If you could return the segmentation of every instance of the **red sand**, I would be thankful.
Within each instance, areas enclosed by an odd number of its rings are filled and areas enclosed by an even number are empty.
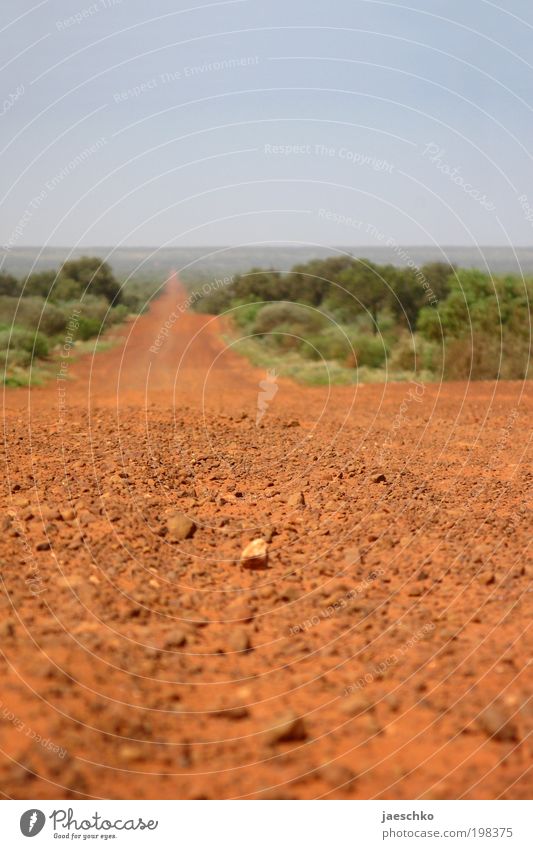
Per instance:
[[[69,378],[41,389],[4,391],[5,474],[2,484],[0,655],[0,781],[6,798],[526,798],[531,795],[530,641],[527,629],[531,614],[531,388],[518,383],[404,384],[308,389],[280,380],[258,427],[255,423],[263,374],[224,346],[214,318],[178,311],[186,296],[175,277],[149,313],[125,328],[123,344],[68,366]],[[238,562],[243,547],[256,536],[269,540],[268,568],[248,570]],[[170,516],[179,509],[194,521],[197,532],[183,540],[172,538]],[[159,353],[149,352],[171,314],[177,316]]]

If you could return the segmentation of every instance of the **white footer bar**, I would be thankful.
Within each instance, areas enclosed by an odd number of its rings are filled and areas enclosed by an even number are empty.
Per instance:
[[[128,847],[185,847],[189,849],[286,849],[325,849],[332,846],[341,849],[372,849],[376,847],[408,847],[412,849],[456,847],[526,849],[532,846],[532,803],[521,801],[435,801],[429,802],[331,801],[39,801],[3,801],[1,845],[6,847],[31,846],[37,847],[82,845]]]

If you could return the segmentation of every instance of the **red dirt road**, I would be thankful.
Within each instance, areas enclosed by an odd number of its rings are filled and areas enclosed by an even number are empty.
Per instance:
[[[531,795],[531,616],[531,388],[518,383],[372,386],[308,389],[279,380],[277,393],[267,391],[261,421],[256,421],[263,374],[224,346],[213,318],[180,311],[186,295],[174,277],[148,313],[126,328],[122,345],[64,366],[65,379],[33,391],[4,391],[4,453],[0,550],[0,786],[6,798],[524,798]],[[243,547],[257,536],[268,541],[268,568],[248,569],[238,561]],[[179,540],[178,510],[196,525],[180,524],[188,538]]]

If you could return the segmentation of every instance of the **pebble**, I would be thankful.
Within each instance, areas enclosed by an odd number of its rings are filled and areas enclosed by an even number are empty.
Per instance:
[[[290,713],[277,719],[275,726],[269,729],[266,739],[268,744],[273,745],[278,743],[304,741],[308,736],[305,720]]]
[[[291,494],[288,499],[287,503],[289,507],[301,507],[305,506],[305,499],[303,493],[300,491],[296,491]]]
[[[245,652],[251,650],[251,644],[250,637],[245,628],[233,627],[228,638],[228,645],[233,651],[240,652]]]
[[[355,716],[366,712],[372,709],[372,706],[368,699],[361,693],[355,693],[349,695],[341,702],[340,709],[343,714],[351,716]]]
[[[353,785],[357,777],[353,771],[345,765],[332,763],[320,768],[319,773],[321,778],[331,787],[346,791]]]
[[[41,512],[42,519],[48,521],[52,521],[57,520],[61,518],[61,514],[57,509],[50,507],[46,505],[42,505],[40,512]]]
[[[139,747],[134,746],[130,745],[122,745],[118,751],[118,755],[120,760],[125,762],[129,762],[143,759],[143,750]]]
[[[477,575],[479,582],[485,585],[489,585],[494,584],[496,579],[493,571],[484,571]]]
[[[249,711],[247,707],[243,705],[244,706],[226,707],[224,708],[214,714],[215,717],[226,718],[233,720],[240,720],[249,717]]]
[[[502,742],[515,742],[519,740],[518,728],[513,716],[509,712],[503,704],[493,704],[485,709],[479,716],[478,721],[480,728],[490,737],[495,740]]]
[[[243,550],[241,554],[241,561],[242,565],[248,568],[261,568],[266,567],[268,560],[268,549],[266,541],[262,538],[257,538],[250,542]]]
[[[181,647],[187,644],[188,639],[187,635],[184,630],[179,629],[175,629],[171,635],[167,638],[164,644],[164,648],[168,650]]]
[[[63,508],[59,511],[62,519],[65,521],[71,521],[75,519],[77,514],[75,510],[71,507]]]

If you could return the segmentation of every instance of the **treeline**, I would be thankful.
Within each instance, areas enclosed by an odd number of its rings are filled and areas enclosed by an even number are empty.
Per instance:
[[[83,341],[98,336],[106,327],[123,321],[129,313],[140,311],[144,302],[141,292],[129,286],[125,294],[108,264],[95,257],[83,257],[77,260],[68,261],[57,271],[36,272],[23,279],[19,279],[8,273],[0,273],[0,366],[3,382],[14,385],[25,382],[24,372],[35,358],[44,359],[50,356],[54,346],[61,344],[68,327],[70,332],[74,318],[76,340]]]
[[[349,256],[341,256],[295,266],[289,273],[258,269],[236,276],[228,285],[213,292],[198,302],[197,309],[212,313],[228,312],[240,329],[270,351],[291,352],[305,359],[335,361],[348,368],[364,369],[368,372],[386,368],[390,377],[399,379],[415,374],[430,379],[442,376],[448,379],[489,379],[494,378],[521,379],[528,376],[530,347],[530,305],[533,292],[532,282],[513,275],[494,277],[476,270],[460,269],[446,263],[432,263],[417,268],[412,262],[406,267],[382,265]]]

